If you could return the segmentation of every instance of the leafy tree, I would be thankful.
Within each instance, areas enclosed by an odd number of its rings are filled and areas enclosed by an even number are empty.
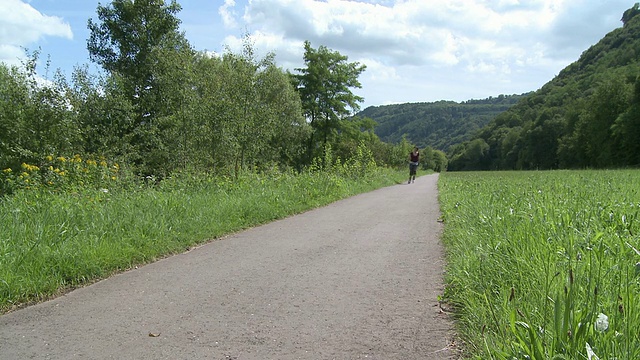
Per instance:
[[[185,104],[179,99],[184,98],[184,93],[175,86],[188,85],[189,81],[175,81],[176,79],[188,77],[185,72],[189,69],[188,62],[193,55],[193,51],[179,29],[180,20],[175,16],[181,9],[180,5],[174,0],[167,4],[162,0],[115,0],[108,6],[97,6],[98,23],[89,18],[88,25],[90,33],[87,45],[91,60],[102,66],[110,75],[117,76],[124,95],[132,104],[135,114],[131,142],[138,156],[137,163],[144,164],[143,172],[149,173],[158,171],[165,172],[170,169],[158,169],[171,160],[171,148],[166,146],[166,130],[171,127],[167,120],[184,110],[179,107]]]
[[[66,81],[58,71],[53,82],[39,80],[36,74],[36,64],[40,53],[34,52],[21,69],[0,64],[0,131],[0,167],[7,167],[16,168],[22,163],[39,164],[45,156],[78,151],[80,137],[73,115],[69,110],[64,90]]]
[[[255,80],[258,96],[258,120],[256,125],[263,137],[256,145],[260,147],[254,149],[255,155],[260,155],[256,163],[264,165],[279,164],[283,167],[300,166],[304,152],[304,143],[310,134],[310,129],[303,116],[302,105],[299,97],[289,80],[289,76],[273,63],[268,62],[257,75]],[[256,134],[256,129],[252,132]],[[268,128],[268,132],[263,131]]]
[[[134,125],[134,117],[132,105],[121,91],[117,76],[103,77],[90,75],[86,66],[74,68],[71,84],[66,88],[65,93],[76,119],[81,136],[83,152],[91,154],[98,154],[113,158],[119,158],[125,161],[131,152],[129,145],[130,135]]]
[[[486,169],[487,156],[491,147],[482,139],[478,138],[469,142],[454,147],[450,162],[449,163],[449,167],[453,170],[481,170]]]
[[[313,133],[309,140],[308,149],[309,160],[314,156],[317,148],[325,149],[332,135],[336,133],[340,126],[340,122],[352,113],[359,110],[359,102],[363,101],[362,97],[352,94],[351,88],[361,88],[358,77],[367,67],[356,62],[348,62],[348,57],[321,45],[318,49],[312,48],[309,41],[305,41],[304,45],[305,51],[304,58],[305,68],[296,69],[299,74],[292,75],[293,82],[301,98],[304,113],[313,129]]]
[[[600,167],[609,167],[620,163],[614,158],[616,146],[612,140],[612,127],[619,115],[623,113],[628,107],[630,91],[628,85],[624,83],[621,79],[614,78],[605,82],[599,86],[591,97],[586,109],[576,131],[578,132],[577,136],[585,140],[583,144],[586,154],[591,164]]]
[[[633,7],[629,9],[628,9],[624,12],[622,17],[621,20],[625,25],[634,17],[639,14],[640,14],[640,5],[639,3],[635,3]]]
[[[433,170],[437,172],[443,172],[447,170],[448,164],[448,160],[446,154],[442,151],[438,150],[434,150],[433,154],[434,156],[434,165]]]
[[[182,9],[175,0],[166,5],[164,0],[113,0],[110,6],[98,6],[97,11],[99,22],[88,19],[90,34],[87,45],[91,60],[97,63],[109,72],[119,75],[123,80],[126,93],[131,97],[131,101],[138,107],[139,117],[153,117],[156,112],[154,108],[161,103],[156,75],[156,67],[161,59],[157,56],[167,53],[156,51],[158,47],[179,51],[189,47],[179,29],[180,20],[174,15]]]
[[[613,137],[615,137],[619,146],[619,150],[618,154],[620,162],[627,165],[636,166],[640,165],[640,140],[640,77],[636,77],[633,95],[631,102],[631,106],[628,107],[624,113],[617,117],[611,128]]]
[[[19,72],[15,66],[11,68],[0,62],[0,168],[3,169],[12,167],[17,168],[21,162],[22,157],[25,151],[22,145],[22,138],[26,135],[24,131],[24,124],[25,120],[23,114],[29,103],[29,89],[26,74]]]

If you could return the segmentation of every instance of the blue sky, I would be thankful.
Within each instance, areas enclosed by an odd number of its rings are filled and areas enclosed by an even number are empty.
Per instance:
[[[537,90],[609,32],[621,26],[622,13],[636,1],[606,0],[260,0],[181,0],[182,11],[178,15],[187,38],[195,49],[220,53],[228,49],[239,53],[242,35],[248,32],[259,55],[274,51],[278,66],[292,70],[303,65],[303,42],[308,39],[314,48],[324,45],[366,65],[367,69],[360,77],[363,87],[353,91],[366,99],[362,107],[395,103],[447,100],[461,101]],[[41,59],[50,58],[52,69],[61,69],[68,78],[74,66],[88,64],[93,72],[98,69],[89,62],[86,46],[88,18],[96,19],[97,0],[0,0],[0,61],[10,64],[19,64],[24,48],[34,50],[41,48]]]

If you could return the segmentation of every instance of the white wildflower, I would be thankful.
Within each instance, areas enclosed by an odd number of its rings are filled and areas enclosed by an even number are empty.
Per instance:
[[[595,329],[600,332],[603,332],[607,330],[609,325],[608,317],[604,314],[600,313],[597,318],[595,322]]]

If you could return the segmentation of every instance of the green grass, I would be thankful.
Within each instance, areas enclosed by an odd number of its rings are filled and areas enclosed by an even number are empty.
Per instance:
[[[447,173],[441,176],[439,182],[441,208],[445,225],[443,237],[447,253],[447,266],[445,300],[454,305],[459,334],[468,358],[481,359],[560,359],[636,359],[640,358],[640,268],[640,227],[637,217],[640,206],[640,171],[634,170],[612,171],[489,172]],[[609,320],[606,328],[597,319],[604,316]]]
[[[407,172],[378,169],[360,177],[346,176],[325,172],[306,173],[298,175],[276,174],[261,176],[246,174],[236,181],[229,178],[185,175],[167,180],[153,186],[145,186],[132,190],[116,189],[84,190],[67,193],[53,193],[45,191],[19,191],[0,200],[0,313],[23,304],[48,298],[66,290],[168,255],[182,252],[195,245],[250,227],[327,204],[339,199],[385,186],[403,182]]]

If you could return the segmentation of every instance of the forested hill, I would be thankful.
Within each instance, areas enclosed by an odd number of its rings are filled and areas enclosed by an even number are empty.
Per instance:
[[[481,100],[470,100],[460,103],[449,101],[441,101],[429,103],[409,103],[369,107],[357,114],[357,116],[372,118],[378,125],[374,131],[385,142],[398,143],[405,134],[407,141],[422,148],[428,146],[438,150],[446,151],[453,145],[470,139],[475,132],[487,124],[498,114],[508,109],[520,100],[524,95],[502,95]]]
[[[579,59],[565,68],[554,78],[537,91],[525,97],[517,104],[495,118],[471,140],[452,147],[448,153],[450,170],[507,169],[602,168],[640,166],[640,68],[640,9],[637,3],[622,15],[622,27],[616,29],[581,54]]]

